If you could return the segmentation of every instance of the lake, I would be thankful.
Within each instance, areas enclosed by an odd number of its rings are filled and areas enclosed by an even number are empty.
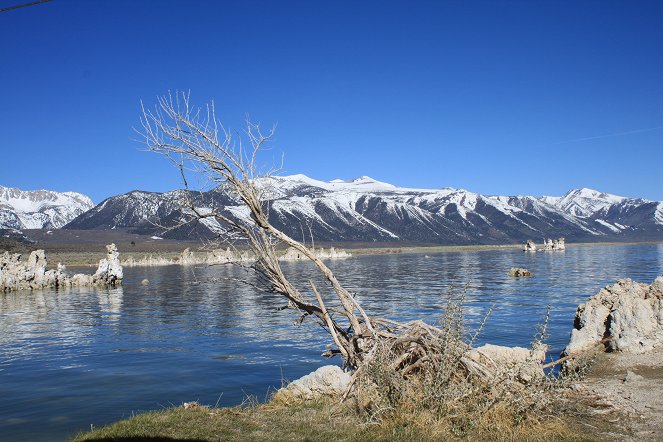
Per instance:
[[[126,268],[122,288],[103,290],[90,289],[0,294],[0,436],[5,441],[63,440],[79,431],[96,427],[143,411],[159,409],[194,400],[207,405],[234,406],[252,395],[262,400],[285,380],[292,380],[331,362],[320,356],[330,339],[311,320],[294,327],[295,314],[277,309],[286,303],[280,298],[232,281],[243,274],[234,266],[195,267],[167,266],[147,268]],[[554,358],[567,343],[577,305],[596,293],[602,287],[624,276],[647,284],[663,273],[663,244],[632,245],[569,246],[566,251],[529,253],[513,249],[414,254],[370,255],[328,262],[342,283],[356,295],[368,313],[402,320],[420,318],[433,323],[440,317],[449,293],[465,293],[465,310],[469,328],[478,325],[493,305],[493,310],[477,343],[528,346],[551,305],[547,343]],[[298,281],[309,281],[312,267],[308,263],[284,262],[285,271]],[[523,267],[533,271],[533,278],[511,278],[506,275],[511,267]]]

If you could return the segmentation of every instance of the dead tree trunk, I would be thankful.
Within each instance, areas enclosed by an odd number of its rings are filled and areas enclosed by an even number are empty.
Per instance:
[[[252,266],[264,288],[282,296],[288,301],[287,307],[299,313],[302,318],[313,318],[327,330],[335,346],[327,355],[340,354],[349,368],[358,369],[378,349],[388,348],[393,357],[391,368],[405,376],[410,376],[424,370],[434,370],[440,363],[440,355],[451,346],[462,347],[461,342],[449,340],[449,331],[418,321],[404,324],[382,318],[371,317],[320,258],[302,243],[291,238],[270,223],[268,209],[269,190],[259,186],[259,178],[269,176],[270,171],[263,172],[258,169],[258,155],[261,149],[272,137],[273,130],[263,134],[258,125],[248,122],[244,137],[237,137],[225,130],[216,118],[213,102],[202,108],[191,107],[188,93],[162,96],[153,110],[142,107],[142,135],[149,150],[165,155],[178,166],[188,191],[185,170],[201,173],[212,183],[223,188],[246,207],[250,216],[242,218],[220,210],[200,210],[190,198],[182,203],[191,215],[191,220],[213,219],[229,227],[229,231],[246,240],[256,258]],[[308,286],[298,288],[285,275],[280,265],[276,248],[281,243],[295,249],[313,263],[329,285],[319,288],[311,280]],[[467,372],[481,373],[482,368],[462,357],[465,348],[460,348],[455,363]]]

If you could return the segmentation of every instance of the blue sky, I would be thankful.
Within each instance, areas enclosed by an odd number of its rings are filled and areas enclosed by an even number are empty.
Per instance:
[[[365,175],[401,186],[437,188],[451,186],[488,194],[560,195],[572,187],[590,187],[616,194],[663,200],[663,2],[595,1],[222,1],[55,1],[0,13],[0,107],[1,185],[29,189],[76,190],[90,195],[94,201],[135,189],[162,191],[180,187],[179,175],[166,160],[143,150],[131,129],[139,124],[139,100],[150,103],[169,90],[190,90],[193,100],[201,104],[214,97],[225,125],[239,130],[246,114],[267,126],[278,122],[277,136],[268,154],[277,160],[284,154],[284,174],[301,173],[324,180]],[[0,0],[1,9],[28,0]]]

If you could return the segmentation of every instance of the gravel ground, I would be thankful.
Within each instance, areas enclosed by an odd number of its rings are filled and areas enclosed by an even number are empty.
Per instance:
[[[653,351],[645,354],[603,353],[599,355],[585,378],[574,386],[584,404],[590,407],[591,412],[597,417],[591,420],[595,427],[597,422],[605,424],[604,428],[596,428],[599,434],[607,439],[635,441],[663,441],[663,347],[659,347]]]

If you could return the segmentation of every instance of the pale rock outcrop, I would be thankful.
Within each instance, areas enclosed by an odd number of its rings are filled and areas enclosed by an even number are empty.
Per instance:
[[[313,249],[315,248],[310,249],[317,258],[324,259],[343,259],[352,256],[351,254],[342,250],[337,250],[332,246],[328,251],[323,248]],[[304,260],[308,259],[305,255],[296,249],[290,246],[286,251],[278,260],[285,261],[291,261]]]
[[[527,240],[523,250],[527,252],[535,252],[537,251],[537,247],[533,240]]]
[[[325,396],[343,395],[349,387],[352,378],[350,374],[344,371],[338,366],[327,365],[319,368],[315,371],[292,382],[277,391],[274,396],[275,400],[287,402],[308,400],[315,399]]]
[[[137,259],[133,255],[121,261],[122,267],[150,267],[157,266],[170,265],[174,264],[173,260],[167,258],[159,255],[155,256],[150,254]]]
[[[187,247],[180,255],[172,258],[168,258],[161,256],[146,255],[141,258],[137,259],[132,256],[122,261],[122,265],[127,267],[144,266],[181,265],[204,265],[221,264],[252,261],[253,259],[248,252],[236,252],[228,248],[226,250],[218,249],[205,252],[193,252]]]
[[[475,349],[471,349],[465,356],[481,364],[492,373],[500,377],[500,375],[526,383],[541,379],[545,376],[542,363],[545,361],[547,346],[541,345],[533,349],[518,347],[508,347],[489,344],[486,344]]]
[[[603,288],[586,303],[578,306],[569,343],[562,354],[567,355],[575,355],[598,348],[607,350],[634,353],[645,353],[663,344],[663,276],[659,276],[651,285],[634,282],[630,279],[619,279],[616,284]]]
[[[119,253],[114,243],[106,246],[107,250],[107,258],[100,260],[98,268],[92,278],[94,285],[109,285],[113,286],[119,284],[123,278],[123,269],[119,259]]]
[[[115,286],[121,284],[123,274],[115,244],[107,245],[108,254],[105,259],[100,260],[99,266],[94,275],[77,274],[72,276],[68,275],[64,265],[58,264],[56,269],[46,270],[47,262],[44,250],[37,250],[30,253],[27,261],[23,261],[21,254],[10,254],[6,252],[0,256],[0,292],[53,288],[96,286]]]
[[[544,240],[543,246],[543,250],[546,251],[558,251],[565,250],[565,237],[564,239],[563,237],[555,240],[551,239],[548,239]]]

